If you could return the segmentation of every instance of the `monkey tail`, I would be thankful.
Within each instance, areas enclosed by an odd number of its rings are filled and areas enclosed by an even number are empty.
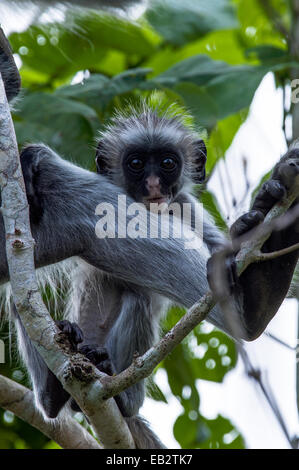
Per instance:
[[[139,416],[134,416],[126,419],[126,421],[130,430],[136,445],[136,449],[163,449],[167,448],[164,445],[151,429],[147,421],[143,417]]]

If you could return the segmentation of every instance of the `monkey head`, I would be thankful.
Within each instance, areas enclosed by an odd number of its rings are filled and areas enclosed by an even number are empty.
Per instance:
[[[112,124],[103,133],[97,147],[96,158],[97,172],[109,178],[138,202],[142,202],[149,208],[150,203],[171,203],[184,186],[189,183],[203,183],[205,178],[205,167],[207,155],[206,147],[203,141],[197,138],[194,132],[184,126],[178,117],[159,116],[154,110],[144,107],[141,113],[133,112],[128,117],[119,116],[115,117]]]

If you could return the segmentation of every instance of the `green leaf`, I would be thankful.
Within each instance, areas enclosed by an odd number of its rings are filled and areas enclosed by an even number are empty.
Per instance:
[[[287,69],[291,66],[299,66],[299,64],[281,61],[261,66],[241,65],[233,66],[221,61],[214,61],[205,55],[198,55],[189,58],[178,63],[166,71],[154,78],[155,82],[163,86],[172,88],[176,93],[180,94],[201,125],[213,128],[217,121],[248,107],[251,103],[255,93],[263,77],[270,71],[281,71]]]
[[[56,23],[51,23],[40,26],[32,26],[22,33],[13,33],[10,38],[13,49],[20,53],[24,66],[28,69],[37,70],[39,74],[43,73],[46,76],[61,80],[64,77],[69,77],[79,70],[91,69],[100,71],[100,62],[106,58],[109,51],[119,51],[137,62],[142,57],[147,57],[155,51],[156,44],[146,32],[146,28],[121,18],[93,11],[89,13],[80,13],[68,15],[64,24]]]
[[[189,58],[200,54],[203,55],[208,55],[210,59],[223,61],[231,65],[237,65],[250,62],[251,63],[257,64],[257,60],[252,58],[251,56],[245,57],[243,47],[239,40],[238,31],[234,30],[228,31],[215,31],[202,38],[187,44],[183,47],[179,48],[175,48],[168,46],[161,48],[156,52],[147,60],[145,65],[153,69],[153,76],[157,76],[177,63]]]
[[[81,165],[89,167],[94,152],[90,147],[96,133],[100,126],[96,112],[90,107],[83,103],[54,95],[56,94],[38,93],[28,93],[20,103],[16,115],[16,131],[19,144],[21,145],[30,141],[40,142],[42,141]]]
[[[239,432],[229,420],[220,415],[218,415],[216,419],[209,420],[205,419],[205,422],[210,431],[210,438],[200,444],[200,448],[205,449],[245,449],[245,444],[244,440]]]
[[[193,363],[193,359],[188,348],[185,344],[179,344],[171,354],[163,361],[163,365],[167,373],[168,377],[169,385],[173,394],[178,398],[187,411],[198,410],[199,404],[199,396],[195,385],[196,373]],[[187,398],[184,397],[184,391],[188,386],[190,390],[190,396]]]
[[[220,415],[218,415],[216,419],[209,420],[198,414],[184,413],[177,418],[174,427],[174,435],[176,439],[180,444],[182,448],[189,449],[195,448],[206,449],[245,449],[245,443],[239,432],[229,420]]]
[[[98,110],[104,110],[114,97],[131,92],[137,88],[146,87],[146,77],[150,70],[151,69],[137,68],[128,70],[110,79],[102,75],[97,74],[93,74],[81,84],[67,86],[59,88],[55,91],[56,95],[82,101],[88,105]]]
[[[287,50],[269,45],[257,45],[259,46],[252,47],[245,50],[245,53],[247,57],[249,57],[253,54],[262,62],[276,61],[279,60],[281,61],[282,59],[289,60],[290,56],[288,55]]]
[[[213,61],[208,55],[200,54],[186,59],[176,64],[156,77],[155,80],[162,85],[171,87],[180,82],[191,82],[199,86],[208,84],[213,79],[232,71],[234,69],[230,65],[222,61]]]
[[[223,231],[225,232],[229,231],[226,223],[221,213],[220,209],[218,205],[217,200],[213,194],[207,190],[200,192],[199,198],[200,202],[204,205],[205,208],[213,218],[214,221],[217,227]]]
[[[188,449],[195,448],[199,446],[200,442],[206,441],[210,436],[210,430],[206,425],[204,421],[199,418],[198,420],[192,420],[186,412],[178,417],[174,425],[173,431],[175,439],[178,441],[182,448]]]
[[[232,29],[238,26],[234,8],[229,0],[194,0],[156,0],[152,2],[151,7],[146,16],[151,25],[170,43],[177,45],[182,45],[187,42],[205,35],[210,32],[216,30]]]
[[[185,105],[190,111],[194,117],[195,121],[198,126],[203,126],[209,129],[213,128],[220,117],[221,111],[211,95],[209,93],[204,87],[199,87],[192,83],[180,83],[174,87],[175,92],[182,97],[183,101]]]
[[[87,103],[91,102],[95,103],[102,96],[104,87],[109,84],[110,80],[109,78],[103,75],[99,74],[93,74],[87,79],[85,79],[83,83],[72,85],[68,85],[57,88],[55,91],[56,96],[82,101]]]
[[[194,367],[196,367],[196,373],[198,378],[211,381],[222,382],[226,373],[236,366],[237,358],[237,352],[233,341],[229,337],[219,330],[215,329],[210,333],[203,333],[201,325],[194,331],[199,348],[199,353],[195,355]]]
[[[209,128],[213,128],[218,121],[223,119],[232,114],[236,113],[250,105],[256,90],[264,76],[270,69],[264,66],[251,66],[247,65],[231,66],[224,62],[211,60],[208,56],[202,55],[197,55],[176,64],[165,72],[155,77],[154,81],[163,86],[170,87],[184,99],[185,103],[194,115],[198,123]],[[276,64],[276,68],[282,68],[286,65]]]
[[[266,13],[265,9],[263,7],[263,2],[259,0],[234,0],[238,10],[238,18],[241,25],[239,32],[241,41],[242,41],[245,47],[253,47],[262,44],[269,44],[272,46],[287,48],[286,38],[282,36]],[[289,13],[289,7],[288,5],[290,2],[278,0],[271,0],[271,3],[277,11],[280,18],[283,22],[287,29],[290,27],[291,16]]]
[[[26,119],[30,119],[35,122],[41,123],[43,122],[48,123],[50,127],[54,117],[67,114],[75,115],[76,114],[80,115],[90,122],[97,121],[97,114],[92,108],[82,103],[73,100],[58,96],[56,94],[40,93],[35,93],[27,94],[22,100],[18,108],[18,115]]]

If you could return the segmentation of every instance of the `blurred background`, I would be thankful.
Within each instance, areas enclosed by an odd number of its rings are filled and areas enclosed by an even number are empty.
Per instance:
[[[177,103],[178,109],[187,109],[196,128],[208,145],[207,184],[203,195],[196,186],[195,191],[224,233],[240,214],[248,209],[252,196],[284,152],[292,139],[299,137],[298,109],[291,101],[291,80],[299,76],[299,46],[297,37],[299,29],[299,9],[297,0],[152,0],[148,9],[144,5],[126,12],[107,13],[72,9],[46,9],[42,14],[33,8],[10,10],[0,6],[1,23],[11,42],[23,81],[22,97],[15,103],[13,116],[19,145],[31,142],[45,142],[67,159],[94,171],[94,147],[97,134],[117,109],[139,101],[141,96],[149,98],[152,102]],[[157,369],[148,382],[148,397],[141,411],[165,444],[171,448],[298,448],[299,429],[298,424],[298,368],[296,353],[298,333],[298,299],[295,276],[293,289],[265,333],[253,343],[244,345],[238,351],[232,340],[206,322],[195,329]],[[0,448],[57,448],[56,444],[9,412],[0,409]],[[0,373],[26,385],[29,381],[17,355],[7,322],[3,321],[0,336],[6,346],[6,363],[0,365]],[[173,307],[160,328],[165,332],[178,321],[185,311]],[[58,309],[64,307],[63,287]],[[51,294],[44,292],[51,309]]]

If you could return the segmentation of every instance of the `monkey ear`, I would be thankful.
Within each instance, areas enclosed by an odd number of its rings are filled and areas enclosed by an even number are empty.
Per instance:
[[[198,140],[194,142],[194,146],[195,148],[193,160],[192,179],[195,184],[199,184],[204,182],[206,175],[205,168],[207,157],[207,151],[206,146],[203,140]]]
[[[95,163],[96,162],[97,173],[104,175],[108,175],[109,173],[109,169],[107,161],[103,153],[103,146],[102,141],[99,141],[97,146],[96,153]]]

